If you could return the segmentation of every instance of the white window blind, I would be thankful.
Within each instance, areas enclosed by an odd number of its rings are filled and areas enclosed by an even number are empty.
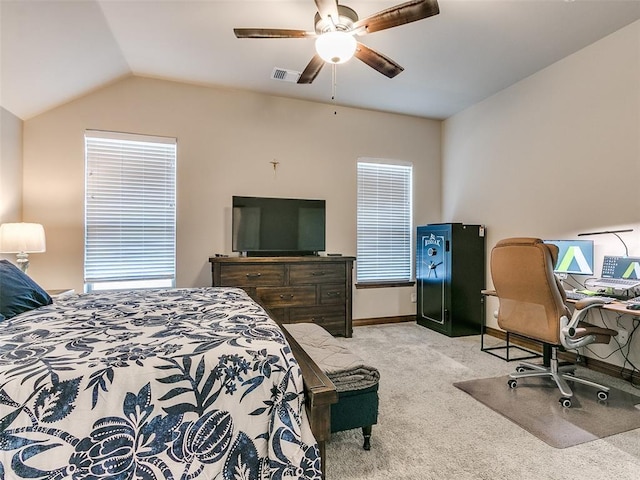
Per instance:
[[[86,174],[85,225],[85,251],[84,274],[86,291],[114,288],[132,288],[158,286],[175,286],[176,210],[176,139],[169,138],[96,131],[86,131],[85,136]]]
[[[357,266],[356,277],[358,283],[402,282],[411,280],[412,199],[412,168],[411,164],[387,163],[368,159],[358,161],[357,170],[358,191],[357,208]]]

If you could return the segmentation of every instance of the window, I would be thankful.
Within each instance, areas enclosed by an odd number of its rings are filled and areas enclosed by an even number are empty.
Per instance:
[[[412,165],[408,163],[368,159],[360,159],[357,166],[358,195],[357,202],[357,269],[356,274],[357,282],[363,284],[398,283],[411,281],[412,199]]]
[[[175,285],[176,204],[176,139],[88,130],[85,134],[85,244],[84,279],[86,291],[131,288],[171,287]]]

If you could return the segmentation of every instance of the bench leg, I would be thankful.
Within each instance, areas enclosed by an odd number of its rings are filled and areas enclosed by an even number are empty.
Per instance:
[[[326,479],[326,441],[322,440],[324,441],[318,441],[318,444],[321,461],[321,479],[324,480]]]
[[[362,427],[363,436],[364,438],[364,442],[363,446],[364,450],[370,450],[371,448],[370,440],[372,431],[372,425],[368,425],[370,426],[366,426]]]

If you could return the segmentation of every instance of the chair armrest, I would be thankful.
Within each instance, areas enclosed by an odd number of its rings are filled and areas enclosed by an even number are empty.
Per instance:
[[[596,327],[582,323],[592,308],[599,308],[607,302],[596,298],[587,298],[577,302],[572,316],[570,320],[564,315],[561,319],[560,339],[562,345],[568,349],[576,349],[592,343],[601,342],[601,335],[608,336],[614,336],[618,333],[613,330]]]

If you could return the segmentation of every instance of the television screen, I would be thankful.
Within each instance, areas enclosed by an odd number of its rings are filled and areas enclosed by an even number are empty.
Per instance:
[[[594,244],[592,240],[545,240],[545,243],[549,243],[558,246],[559,250],[558,259],[554,269],[555,273],[565,274],[593,275],[594,267]]]
[[[246,252],[253,255],[264,254],[314,254],[325,249],[325,200],[294,199],[233,196],[232,223],[232,251],[237,252]]]

